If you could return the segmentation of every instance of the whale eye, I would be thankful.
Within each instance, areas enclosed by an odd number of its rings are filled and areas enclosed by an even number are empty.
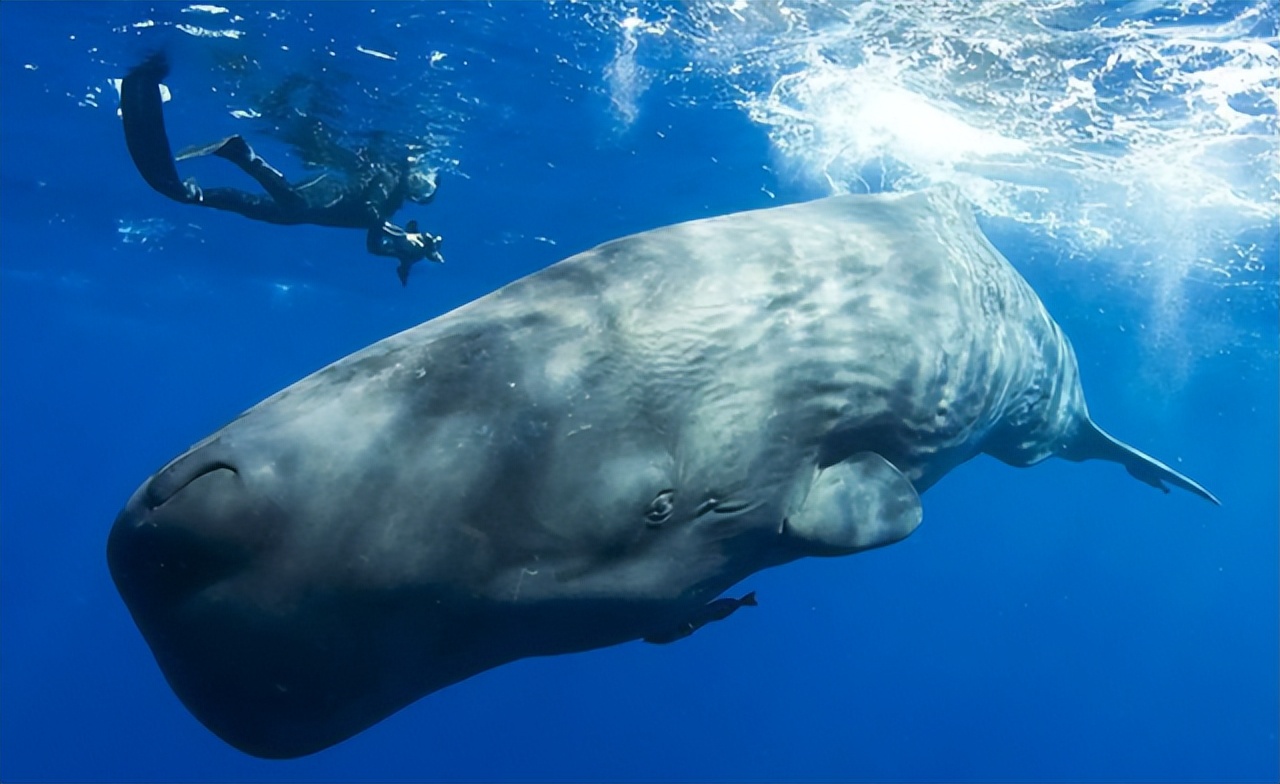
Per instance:
[[[647,527],[658,527],[664,524],[671,517],[674,507],[674,490],[667,489],[660,492],[650,504],[645,516]]]

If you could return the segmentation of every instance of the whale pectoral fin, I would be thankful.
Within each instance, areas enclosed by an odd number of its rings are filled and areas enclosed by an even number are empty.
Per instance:
[[[702,627],[710,623],[726,619],[740,608],[745,606],[758,607],[755,592],[753,591],[740,598],[721,598],[699,608],[683,622],[674,627],[646,635],[642,640],[652,644],[667,644],[689,636]]]
[[[1191,492],[1217,505],[1222,503],[1203,486],[1152,457],[1114,438],[1090,420],[1082,428],[1068,450],[1063,451],[1063,457],[1073,460],[1100,459],[1120,463],[1135,478],[1166,493],[1170,492],[1165,482]]]
[[[803,504],[784,521],[783,532],[795,540],[812,555],[844,555],[892,544],[910,535],[920,524],[923,513],[918,494],[909,480],[895,467],[879,454],[864,451],[822,470],[815,479]]]

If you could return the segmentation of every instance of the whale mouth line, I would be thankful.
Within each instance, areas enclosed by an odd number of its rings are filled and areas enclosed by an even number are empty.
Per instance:
[[[208,588],[241,572],[254,559],[256,537],[243,538],[239,526],[245,518],[256,521],[255,510],[246,504],[237,469],[224,459],[198,459],[181,459],[155,476],[119,515],[108,539],[108,565],[115,582],[145,634],[158,619],[174,619]]]
[[[227,461],[214,459],[204,463],[194,464],[180,460],[156,476],[147,487],[145,506],[148,511],[154,511],[170,501],[184,489],[199,479],[220,470],[226,470],[238,476],[238,470]]]

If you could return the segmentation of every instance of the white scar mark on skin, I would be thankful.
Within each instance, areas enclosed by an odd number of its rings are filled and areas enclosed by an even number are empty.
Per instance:
[[[525,576],[535,576],[539,573],[537,569],[530,569],[526,567],[522,567],[515,587],[513,593],[513,601],[518,601],[523,581]]]

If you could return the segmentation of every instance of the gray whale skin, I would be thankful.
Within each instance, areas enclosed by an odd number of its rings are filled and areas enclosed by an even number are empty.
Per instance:
[[[1071,345],[1028,285],[981,233],[966,202],[949,188],[909,194],[838,197],[678,224],[605,243],[349,356],[267,398],[163,468],[136,490],[110,531],[107,553],[112,577],[168,682],[186,707],[215,734],[248,754],[276,759],[307,755],[342,741],[429,693],[515,659],[589,650],[668,632],[698,616],[718,594],[758,571],[808,556],[843,556],[908,537],[922,519],[918,494],[980,452],[1021,467],[1052,457],[1115,460],[1148,485],[1176,485],[1216,502],[1202,486],[1103,433],[1088,417]]]

